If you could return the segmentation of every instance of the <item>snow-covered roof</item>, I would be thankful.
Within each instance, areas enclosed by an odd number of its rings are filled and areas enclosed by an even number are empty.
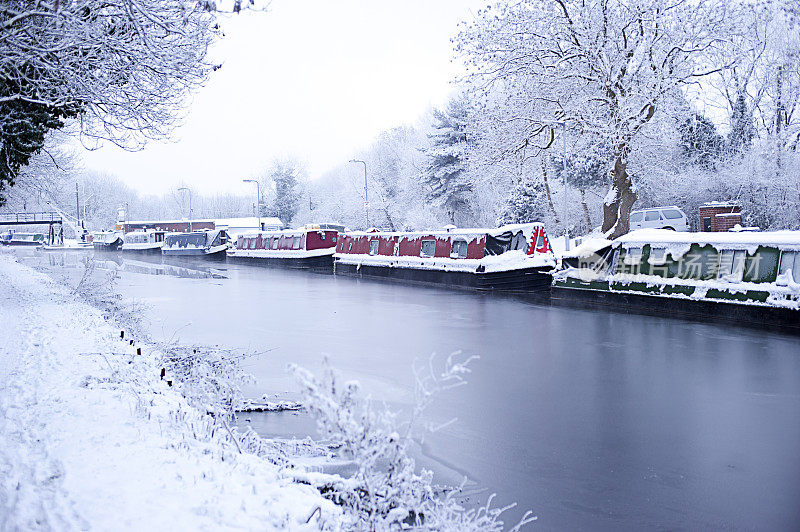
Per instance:
[[[199,219],[192,219],[191,223],[208,223],[213,222],[215,226],[232,227],[247,227],[258,228],[258,217],[238,217],[236,218]],[[120,223],[134,225],[141,225],[187,223],[191,220],[188,219],[177,219],[173,220],[154,220],[132,221],[125,221]],[[283,226],[282,221],[276,217],[261,217],[261,221],[262,225],[273,226],[271,225]]]
[[[259,219],[256,217],[241,217],[237,218],[222,218],[213,220],[217,227],[223,226],[225,227],[258,228],[258,223]],[[278,217],[261,217],[261,224],[264,226],[275,226],[282,227],[284,224]]]
[[[446,228],[436,230],[422,231],[394,232],[382,232],[352,231],[345,233],[349,236],[354,237],[370,236],[395,237],[452,236],[464,235],[469,236],[480,236],[488,234],[494,236],[499,235],[508,231],[516,232],[521,231],[528,233],[532,231],[535,227],[542,227],[543,223],[538,222],[523,224],[510,224],[495,228],[459,228],[447,230]]]
[[[613,242],[607,239],[590,237],[591,238],[585,238],[580,245],[568,251],[564,251],[561,258],[569,258],[589,256],[613,244]]]
[[[188,219],[176,219],[172,220],[152,220],[130,221],[124,221],[119,223],[134,225],[141,225],[146,224],[150,225],[155,224],[164,224],[187,223],[191,220]],[[203,223],[214,222],[214,220],[210,219],[192,219],[191,222],[194,223]]]
[[[702,245],[731,245],[740,247],[757,245],[772,246],[800,246],[800,231],[747,232],[679,232],[661,229],[641,229],[629,233],[618,238],[614,241],[614,245],[625,244],[691,244],[696,243]]]
[[[700,207],[707,207],[711,208],[716,207],[726,207],[724,208],[730,207],[732,208],[741,206],[737,202],[729,201],[719,201],[721,202],[714,201],[711,202],[707,202],[700,205]]]

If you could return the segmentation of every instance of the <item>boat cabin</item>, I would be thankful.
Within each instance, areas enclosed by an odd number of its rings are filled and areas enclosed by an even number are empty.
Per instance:
[[[144,230],[140,231],[133,231],[125,234],[123,240],[122,251],[160,251],[164,243],[166,233],[163,231]]]
[[[187,233],[170,233],[165,236],[163,249],[178,249],[182,248],[189,249],[206,249],[227,244],[228,241],[226,232],[222,230],[213,230],[209,231],[198,231]]]
[[[636,292],[755,303],[796,304],[800,299],[800,231],[717,233],[684,233],[660,230],[644,230],[632,232],[614,241],[606,260],[593,264],[594,270],[575,268],[555,284],[587,283],[583,288]],[[592,263],[587,258],[583,264]]]
[[[499,256],[511,251],[518,251],[529,257],[539,256],[553,258],[552,249],[542,224],[519,224],[503,226],[497,229],[461,229],[451,228],[440,231],[418,232],[352,232],[342,235],[337,247],[337,258],[345,259],[354,255],[364,255],[378,258],[451,259],[455,261],[478,260],[488,257]]]
[[[329,250],[332,254],[332,248],[336,245],[339,234],[337,230],[327,229],[316,229],[304,228],[302,229],[289,229],[281,231],[268,231],[244,234],[239,236],[236,243],[236,251],[257,251],[268,252],[263,256],[279,256],[293,251],[298,252],[306,251]]]
[[[43,245],[45,242],[45,235],[42,233],[32,233],[16,232],[7,233],[7,238],[3,239],[3,243],[8,245],[27,246],[34,246]]]

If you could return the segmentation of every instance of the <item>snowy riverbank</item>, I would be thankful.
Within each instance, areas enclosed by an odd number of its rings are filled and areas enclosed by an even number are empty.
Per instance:
[[[305,523],[318,506],[327,518],[339,513],[339,508],[321,497],[314,488],[292,482],[278,467],[249,453],[240,454],[225,431],[207,431],[208,417],[190,406],[180,394],[161,379],[157,353],[153,346],[120,339],[120,327],[107,321],[99,310],[73,297],[68,288],[17,262],[12,254],[0,251],[0,530],[59,529],[139,530],[168,529],[318,529],[317,516]]]

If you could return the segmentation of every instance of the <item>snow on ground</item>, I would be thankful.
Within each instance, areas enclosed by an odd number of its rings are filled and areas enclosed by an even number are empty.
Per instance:
[[[19,263],[8,252],[0,252],[0,530],[73,529],[119,530],[200,529],[318,529],[318,512],[308,525],[306,521],[318,506],[328,522],[335,522],[339,509],[308,486],[293,483],[278,467],[251,454],[240,454],[229,438],[201,430],[208,425],[208,416],[191,408],[177,392],[161,380],[154,346],[120,340],[120,328],[106,321],[99,310],[76,300],[67,288]],[[135,356],[136,347],[142,347],[142,356]]]

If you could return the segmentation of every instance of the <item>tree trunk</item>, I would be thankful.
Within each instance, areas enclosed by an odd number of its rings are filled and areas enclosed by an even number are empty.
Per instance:
[[[604,206],[604,215],[602,229],[607,238],[614,239],[625,234],[629,231],[629,220],[631,209],[637,198],[636,189],[626,171],[627,158],[624,152],[618,155],[614,164],[612,185],[605,199]]]
[[[585,191],[581,188],[579,189],[580,195],[580,199],[584,214],[584,217],[586,225],[586,231],[588,235],[592,230],[592,224],[589,210],[585,198]]]
[[[397,230],[396,229],[389,211],[388,207],[385,206],[383,209],[385,216],[389,226],[390,231],[394,232]]]
[[[542,169],[542,176],[548,202],[549,208],[554,218],[555,223],[558,224],[560,223],[559,218],[554,206],[549,185],[548,181],[546,163],[542,157],[541,161]]]

